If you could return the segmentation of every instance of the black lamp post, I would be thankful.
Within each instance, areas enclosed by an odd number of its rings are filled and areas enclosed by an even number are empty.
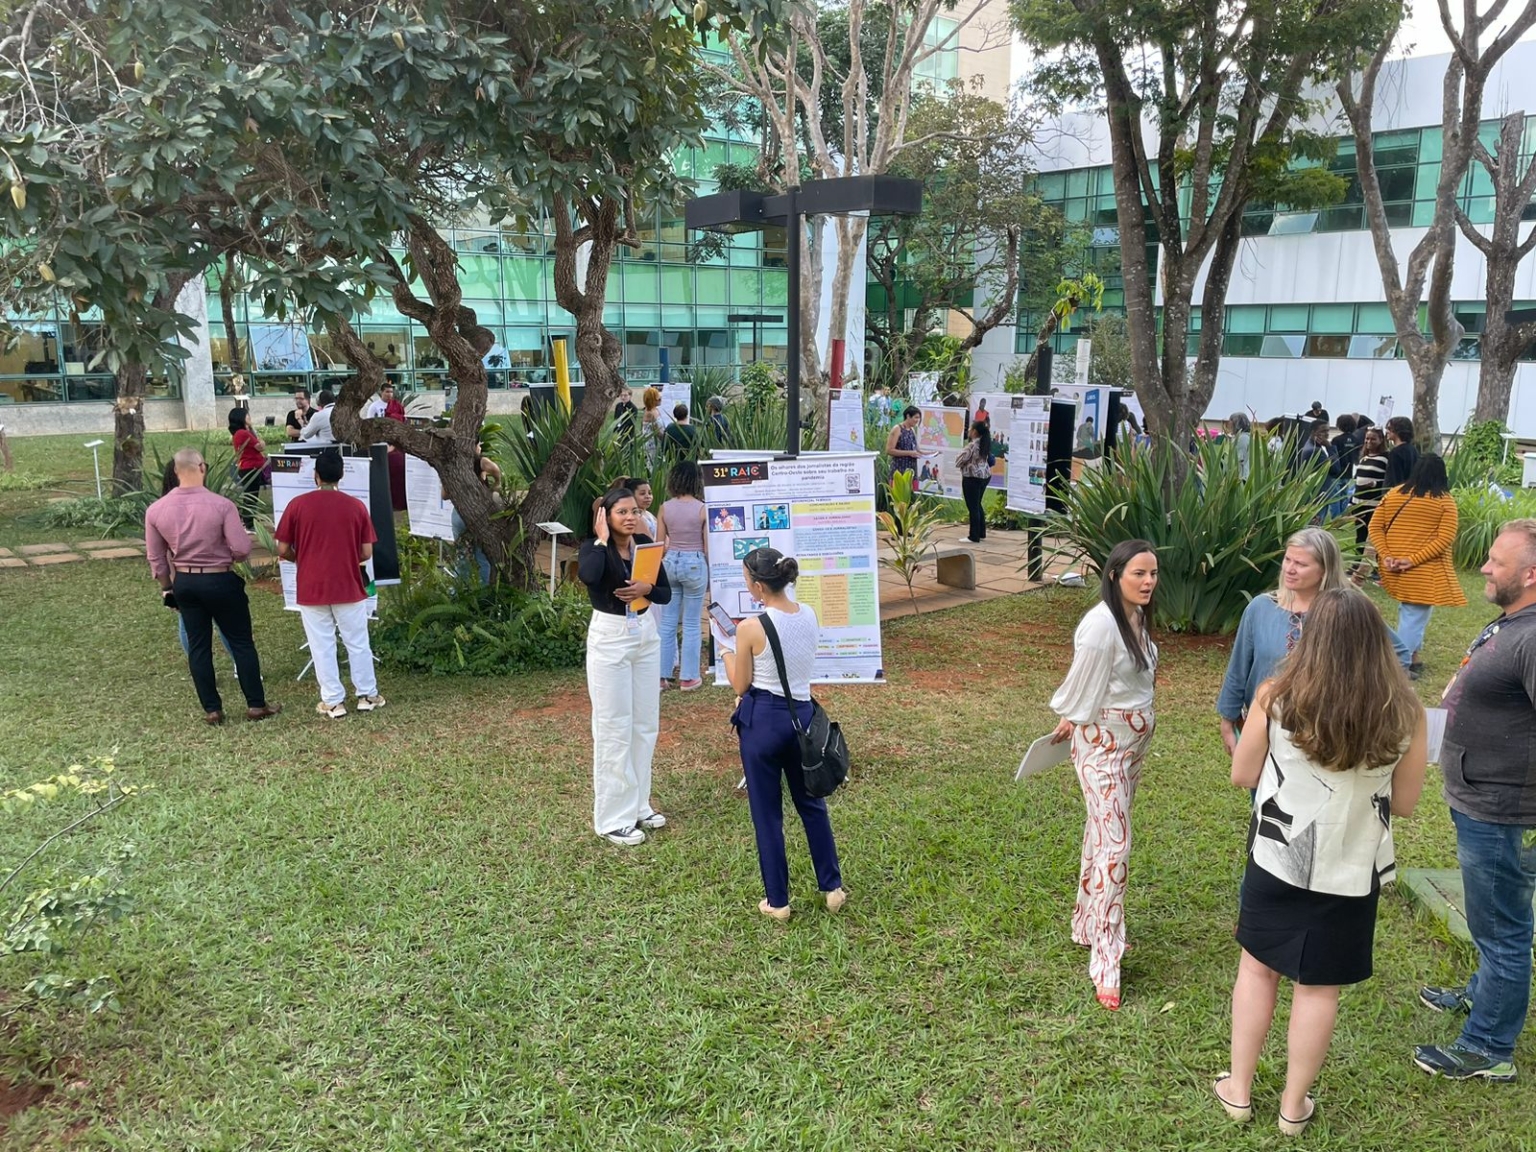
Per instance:
[[[804,217],[864,213],[872,215],[918,215],[922,205],[922,181],[878,175],[809,181],[780,194],[748,190],[722,192],[689,200],[684,209],[687,228],[732,234],[779,226],[787,228],[788,342],[786,370],[787,416],[786,455],[793,457],[800,453],[801,428],[800,411],[801,245]]]

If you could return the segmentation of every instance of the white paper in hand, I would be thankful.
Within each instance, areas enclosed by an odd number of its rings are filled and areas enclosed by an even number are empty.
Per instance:
[[[1048,734],[1038,739],[1032,743],[1021,761],[1014,778],[1015,782],[1021,781],[1071,759],[1071,737],[1056,743],[1052,743],[1052,736]]]
[[[717,648],[735,653],[737,647],[735,636],[727,636],[716,621],[711,620],[710,624],[712,636]]]

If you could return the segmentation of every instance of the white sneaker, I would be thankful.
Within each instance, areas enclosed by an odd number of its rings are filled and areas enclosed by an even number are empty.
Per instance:
[[[662,828],[667,825],[667,820],[665,816],[658,812],[653,812],[650,816],[641,818],[638,825],[641,829],[648,830],[654,830]]]
[[[316,704],[316,713],[329,719],[336,719],[345,718],[347,712],[343,703],[329,704],[323,702]]]
[[[381,708],[386,705],[386,700],[382,695],[358,696],[355,707],[358,712],[367,712]]]
[[[630,826],[613,831],[598,833],[600,837],[616,845],[633,847],[643,844],[647,838],[645,833],[635,826]]]

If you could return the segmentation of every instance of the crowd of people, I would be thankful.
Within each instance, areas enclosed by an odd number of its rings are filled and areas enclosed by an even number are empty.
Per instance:
[[[1428,721],[1408,678],[1409,655],[1423,634],[1394,635],[1373,602],[1347,580],[1337,544],[1329,533],[1309,527],[1288,541],[1278,589],[1255,600],[1243,617],[1216,706],[1234,785],[1250,791],[1252,804],[1236,934],[1240,957],[1232,997],[1231,1066],[1211,1086],[1220,1108],[1239,1123],[1253,1119],[1252,1085],[1282,978],[1294,984],[1286,1077],[1276,1122],[1289,1136],[1303,1133],[1317,1111],[1312,1089],[1331,1043],[1342,987],[1370,978],[1378,893],[1396,872],[1391,818],[1412,815],[1423,787],[1428,751]],[[1453,1043],[1419,1045],[1411,1057],[1420,1070],[1454,1079],[1513,1080],[1513,1050],[1526,1018],[1530,991],[1536,883],[1536,706],[1536,519],[1505,523],[1483,568],[1486,598],[1502,612],[1472,643],[1445,692],[1446,724],[1440,756],[1465,892],[1464,907],[1479,966],[1464,986],[1420,988],[1422,1006],[1467,1017]],[[1050,704],[1061,720],[1054,736],[1068,740],[1087,809],[1078,895],[1071,921],[1072,939],[1089,950],[1089,975],[1104,1008],[1120,1008],[1132,804],[1155,727],[1154,698],[1158,651],[1150,633],[1158,574],[1156,550],[1134,539],[1117,545],[1103,565],[1100,599],[1075,630],[1073,665]],[[1423,546],[1410,552],[1384,527],[1375,528],[1385,571],[1439,575],[1435,505],[1430,503],[1415,531]],[[1425,454],[1382,502],[1389,510],[1442,499],[1435,455]]]

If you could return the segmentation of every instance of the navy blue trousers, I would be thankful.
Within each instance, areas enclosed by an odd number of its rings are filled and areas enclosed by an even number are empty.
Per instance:
[[[785,844],[781,779],[788,782],[790,794],[803,826],[819,889],[826,893],[842,887],[838,856],[825,800],[805,794],[799,744],[785,698],[754,687],[743,697],[732,718],[738,734],[751,816],[753,821],[765,896],[772,907],[783,907],[789,904],[789,875]],[[811,703],[807,700],[796,704],[801,725],[810,723]]]

